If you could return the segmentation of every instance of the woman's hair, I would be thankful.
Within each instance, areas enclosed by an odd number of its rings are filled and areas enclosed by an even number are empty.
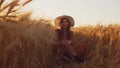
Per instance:
[[[71,30],[70,29],[70,23],[69,19],[66,18],[62,18],[60,21],[61,24],[63,20],[66,19],[68,22],[68,28],[67,26],[66,31],[67,35],[66,35],[68,40],[70,40],[72,38],[72,34],[73,34]],[[58,37],[61,42],[62,39],[63,34],[64,36],[64,31],[62,27],[59,27],[62,29],[57,30],[58,34]]]

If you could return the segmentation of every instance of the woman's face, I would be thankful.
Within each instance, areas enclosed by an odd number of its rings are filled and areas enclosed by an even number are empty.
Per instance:
[[[62,28],[67,28],[69,25],[69,21],[66,19],[62,19],[60,25]]]

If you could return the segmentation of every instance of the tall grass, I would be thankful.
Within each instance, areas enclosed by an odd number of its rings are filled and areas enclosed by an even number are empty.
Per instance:
[[[86,59],[87,60],[83,63],[84,67],[82,68],[119,68],[120,66],[120,59],[119,55],[120,56],[119,52],[120,48],[119,49],[120,45],[120,26],[119,24],[117,25],[111,25],[105,26],[101,25],[91,26],[80,27],[75,29],[74,31],[75,33],[75,42],[77,43],[82,41],[82,43],[84,43],[88,45],[89,49],[89,54]]]
[[[37,21],[31,20],[30,19],[28,24],[26,21],[26,19],[21,19],[23,20],[18,23],[8,22],[1,22],[0,25],[0,68],[48,68],[47,65],[49,65],[49,61],[48,61],[50,57],[48,56],[51,55],[51,48],[52,50],[51,45],[55,42],[53,41],[54,35],[53,35],[54,33],[53,28],[51,24],[50,24],[48,20],[45,20],[41,19]]]
[[[120,66],[120,47],[120,25],[110,25],[106,26],[100,25],[92,26],[76,27],[72,28],[72,29],[74,33],[74,37],[73,41],[75,46],[77,46],[80,44],[84,44],[88,46],[89,48],[89,53],[87,57],[86,58],[84,63],[78,64],[74,62],[70,64],[54,63],[58,60],[53,60],[54,54],[53,56],[52,50],[53,46],[56,42],[54,41],[55,37],[55,34],[53,25],[51,25],[49,20],[42,19],[38,20],[32,20],[30,19],[28,13],[27,15],[25,20],[24,17],[22,17],[20,18],[19,23],[7,22],[1,22],[0,25],[0,68],[71,68],[69,67],[74,68],[119,68]],[[28,15],[28,19],[27,17]]]
[[[120,24],[104,26],[99,24],[95,26],[91,26],[77,27],[72,28],[73,34],[74,32],[73,41],[74,45],[79,48],[78,46],[81,44],[86,45],[88,46],[89,52],[87,56],[85,58],[85,62],[80,64],[73,62],[70,64],[65,64],[60,62],[56,63],[59,60],[54,60],[54,56],[53,51],[54,45],[56,44],[55,39],[56,34],[54,30],[54,26],[50,24],[50,21],[45,19],[36,20],[32,20],[30,17],[30,13],[29,13],[22,15],[17,16],[17,10],[28,3],[29,2],[32,0],[29,0],[20,5],[17,4],[20,1],[18,0],[13,1],[7,5],[3,6],[2,4],[3,4],[5,0],[1,0],[0,3],[0,13],[4,14],[1,16],[0,17],[0,68],[119,68],[120,66]],[[18,9],[16,9],[14,8],[18,5],[19,7]],[[9,7],[9,8],[6,12],[5,9]]]

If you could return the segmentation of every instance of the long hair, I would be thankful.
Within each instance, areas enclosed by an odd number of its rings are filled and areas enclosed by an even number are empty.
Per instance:
[[[70,23],[69,19],[66,18],[62,18],[60,21],[61,24],[63,20],[66,19],[68,22],[68,27],[66,29],[66,35],[67,33],[66,37],[67,35],[67,40],[70,40],[72,38],[72,34],[73,34],[71,30],[70,29]],[[57,31],[59,40],[61,41],[64,34],[64,30],[63,29],[65,28],[60,27],[59,31],[58,29]]]

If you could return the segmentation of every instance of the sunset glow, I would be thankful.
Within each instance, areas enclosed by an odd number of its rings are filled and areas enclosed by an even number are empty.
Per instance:
[[[72,16],[75,20],[76,22],[75,26],[84,25],[96,25],[97,23],[104,24],[104,25],[107,24],[116,23],[120,23],[120,0],[98,0],[100,1],[96,0],[83,0],[85,1],[81,0],[33,0],[22,9],[20,10],[25,12],[30,11],[34,12],[33,13],[32,17],[34,18],[38,18],[43,17],[54,20],[55,18],[56,17],[62,15],[68,15]],[[24,1],[26,0],[21,0],[21,2]],[[5,1],[9,1],[11,0],[7,0]]]

